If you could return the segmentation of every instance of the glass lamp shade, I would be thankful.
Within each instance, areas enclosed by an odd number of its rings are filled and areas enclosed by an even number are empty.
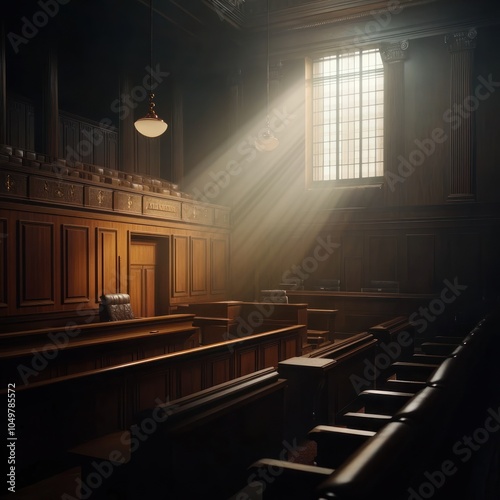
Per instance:
[[[135,121],[134,125],[137,131],[143,135],[149,137],[157,137],[164,133],[168,129],[168,124],[161,119],[156,116],[152,116],[149,114]]]
[[[274,135],[269,129],[263,133],[255,142],[255,146],[258,151],[263,152],[269,152],[275,150],[279,145],[279,141]]]

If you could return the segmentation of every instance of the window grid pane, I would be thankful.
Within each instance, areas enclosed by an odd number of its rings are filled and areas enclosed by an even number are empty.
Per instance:
[[[378,50],[369,50],[331,56],[315,60],[313,64],[313,181],[319,181],[366,178],[383,175],[383,66]]]

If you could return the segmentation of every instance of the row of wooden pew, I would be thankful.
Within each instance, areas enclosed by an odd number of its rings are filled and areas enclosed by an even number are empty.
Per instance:
[[[170,498],[197,498],[211,491],[215,497],[228,498],[246,479],[246,467],[262,455],[281,456],[290,446],[284,436],[284,429],[291,429],[286,420],[286,411],[301,389],[293,380],[287,380],[275,369],[281,361],[300,358],[305,326],[300,324],[184,351],[34,382],[17,388],[16,399],[17,416],[15,433],[18,437],[16,455],[17,494],[14,498],[48,500],[67,494],[66,498],[108,498],[135,499],[157,494],[167,488]],[[372,334],[363,333],[333,344],[328,349],[316,350],[318,358],[321,354],[333,368],[328,371],[328,393],[338,395],[339,405],[347,405],[356,393],[343,394],[335,374],[356,370],[354,362],[366,356],[373,357],[375,342]],[[309,407],[310,416],[318,409]]]
[[[426,340],[410,359],[393,362],[378,379],[376,388],[363,390],[345,413],[338,418],[336,425],[319,425],[311,429],[308,436],[318,446],[314,465],[303,465],[275,458],[261,458],[250,467],[249,476],[254,480],[242,488],[232,499],[270,499],[359,500],[383,498],[389,500],[432,498],[444,500],[450,498],[492,500],[500,496],[500,475],[498,466],[500,457],[500,408],[499,371],[496,359],[500,351],[498,314],[491,314],[480,321],[464,338],[440,337]]]
[[[138,478],[141,487],[144,477],[130,472],[138,464],[142,468],[146,461],[134,459],[140,454],[151,455],[142,451],[150,447],[163,431],[179,420],[184,425],[188,421],[185,417],[193,407],[206,416],[203,421],[209,422],[214,413],[230,413],[248,403],[248,416],[266,414],[268,408],[276,408],[276,426],[267,428],[274,441],[280,440],[283,418],[284,383],[275,383],[278,377],[273,368],[279,361],[299,354],[305,325],[295,325],[246,337],[116,365],[79,372],[23,385],[11,384],[15,390],[14,452],[17,495],[8,498],[52,500],[61,496],[61,488],[73,499],[90,488],[89,498],[106,498],[107,472],[96,471],[93,463],[112,470],[110,483],[121,483],[119,491],[125,495],[132,490],[132,479]],[[174,456],[179,454],[165,452],[163,461],[155,462],[169,470]],[[215,434],[207,430],[206,438],[215,439]],[[5,386],[0,393],[5,400],[8,390]],[[124,470],[126,480],[117,480]],[[182,440],[180,449],[184,449],[186,441]],[[137,495],[122,498],[142,498]]]
[[[401,335],[411,328],[406,318],[395,318],[366,332],[313,351],[304,356],[294,356],[287,346],[299,349],[304,327],[300,325],[243,339],[237,339],[182,353],[177,353],[28,386],[19,392],[19,492],[11,498],[46,500],[80,498],[124,500],[142,498],[214,498],[242,500],[249,498],[346,499],[371,498],[381,491],[389,500],[397,486],[420,485],[413,472],[423,468],[432,445],[443,451],[458,432],[476,423],[477,411],[467,412],[469,394],[478,409],[491,393],[488,385],[478,392],[471,380],[490,381],[489,365],[474,362],[494,352],[494,337],[490,319],[478,325],[466,339],[436,339],[421,346],[426,351],[412,356],[413,344]],[[235,372],[224,382],[196,389],[195,384],[181,397],[170,391],[182,381],[188,385],[203,372],[205,378],[244,366],[251,359],[254,370]],[[368,377],[368,389],[360,391],[351,377],[367,377],[366,369],[387,357],[390,351],[393,363],[374,378]],[[304,436],[317,442],[316,465],[302,465],[289,460],[302,452]],[[278,369],[265,365],[276,344],[279,355]],[[23,463],[32,483],[21,489],[21,465]],[[435,350],[452,348],[447,343],[454,340],[462,346],[439,356]],[[460,390],[463,380],[471,389],[466,395]],[[400,350],[393,347],[404,338]]]

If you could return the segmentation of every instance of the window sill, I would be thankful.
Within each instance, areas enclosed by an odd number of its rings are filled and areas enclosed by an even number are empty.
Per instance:
[[[308,185],[308,190],[338,190],[361,189],[381,189],[384,182],[384,177],[374,177],[367,179],[349,179],[338,181],[311,181]]]

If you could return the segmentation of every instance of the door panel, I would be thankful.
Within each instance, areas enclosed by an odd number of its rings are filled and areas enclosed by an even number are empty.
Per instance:
[[[129,285],[129,291],[131,298],[131,303],[135,316],[140,317],[145,317],[154,316],[156,313],[155,305],[156,301],[156,242],[142,242],[132,242],[130,248]]]

